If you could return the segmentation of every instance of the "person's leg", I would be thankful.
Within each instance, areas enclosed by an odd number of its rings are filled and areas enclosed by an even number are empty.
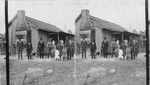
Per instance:
[[[135,56],[135,52],[132,52],[132,60],[134,60]]]
[[[103,56],[105,59],[105,53],[104,51]]]
[[[20,58],[20,51],[18,49],[18,61]]]
[[[30,59],[29,52],[27,52],[28,61]]]
[[[91,50],[91,59],[93,59],[93,52]]]
[[[106,47],[106,57],[107,59],[108,52],[107,51],[108,49]]]
[[[68,52],[68,60],[70,60],[70,52]]]
[[[30,52],[30,58],[33,59],[32,56],[32,52]]]
[[[67,60],[69,60],[69,51],[67,49]]]
[[[21,59],[23,59],[23,54],[22,56],[23,52],[21,49]]]
[[[44,51],[42,49],[42,58],[44,58]]]
[[[50,55],[50,50],[48,48],[47,57],[48,59]]]
[[[61,50],[60,52],[60,55],[59,56],[61,62]]]
[[[131,49],[131,61],[133,57],[133,53]]]
[[[96,52],[94,50],[93,54],[94,52],[94,59],[96,59]]]
[[[82,49],[82,58],[83,60],[83,55],[84,51]]]
[[[40,49],[39,52],[40,60],[42,57],[42,51]]]
[[[85,51],[85,60],[86,58],[86,49]]]

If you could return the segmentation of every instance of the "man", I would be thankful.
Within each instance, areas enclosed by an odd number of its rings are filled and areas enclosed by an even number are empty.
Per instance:
[[[62,58],[61,57],[62,55],[63,43],[64,42],[60,41],[57,46],[58,51],[59,50],[60,55],[59,56],[61,61]]]
[[[133,48],[132,57],[134,58],[131,58],[135,60],[135,58],[136,58],[139,51],[139,45],[137,40],[135,38],[133,41]]]
[[[86,60],[86,54],[87,46],[87,42],[84,37],[82,41],[81,40],[81,44],[82,56],[82,60],[83,58],[83,54],[85,57]]]
[[[49,57],[50,55],[51,57],[51,51],[53,44],[52,45],[52,41],[51,38],[47,44],[48,52],[48,59]]]
[[[70,48],[70,57],[72,58],[74,54],[74,44],[73,40],[70,40],[69,46]]]
[[[21,37],[17,43],[18,55],[18,60],[21,59],[23,59],[22,55],[23,49],[23,42],[21,41]]]
[[[89,45],[91,53],[91,57],[92,59],[96,59],[96,55],[95,55],[97,47],[96,48],[96,43],[93,41],[91,41],[91,43]]]
[[[139,52],[139,43],[137,39],[135,41],[135,52],[136,52],[135,56],[136,58]]]
[[[127,47],[128,44],[128,40],[126,39],[125,38],[124,42]]]
[[[32,59],[32,54],[31,56],[33,48],[32,45],[32,44],[29,40],[26,45],[27,49],[26,47],[27,51],[27,53],[28,59]]]
[[[133,43],[133,39],[130,35],[129,43],[130,44],[128,44],[131,50],[131,61],[133,58],[133,50],[134,52]]]
[[[108,41],[106,39],[108,38],[104,37],[104,39],[102,43],[102,47],[104,56],[104,58],[107,58],[107,52],[109,45],[108,46]]]
[[[115,37],[111,43],[112,55],[112,59],[115,53],[114,51],[115,51],[117,44],[115,40]]]
[[[121,48],[123,52],[123,57],[125,61],[126,56],[125,58],[126,54],[126,51],[127,45],[125,41],[123,41],[120,47]]]
[[[44,58],[44,51],[45,45],[43,39],[44,38],[40,38],[40,41],[38,43],[38,48],[40,56],[40,58]]]
[[[68,37],[66,37],[65,42],[65,46],[67,49],[67,60],[70,60],[70,50],[69,45],[69,41]]]

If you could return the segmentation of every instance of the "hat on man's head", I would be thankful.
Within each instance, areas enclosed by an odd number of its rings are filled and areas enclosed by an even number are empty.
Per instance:
[[[41,40],[43,40],[42,36],[40,39]]]

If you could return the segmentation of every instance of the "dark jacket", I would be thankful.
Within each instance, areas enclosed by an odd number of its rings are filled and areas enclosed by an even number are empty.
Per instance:
[[[91,42],[89,45],[91,51],[96,51],[97,47],[96,48],[96,43],[95,42]]]
[[[28,43],[27,42],[26,47],[27,52],[31,52],[33,50],[32,43]]]
[[[108,46],[109,48],[108,41],[104,42],[103,40],[102,45],[102,47],[101,45],[103,52],[107,52]]]
[[[71,53],[74,53],[74,42],[71,41],[71,43],[69,43],[69,49]]]
[[[82,40],[81,43],[81,48],[82,50],[86,50],[87,48],[87,41],[86,40]]]
[[[17,44],[17,49],[20,51],[24,50],[23,49],[23,42],[22,41],[18,41]]]
[[[45,45],[43,41],[41,42],[40,40],[38,43],[38,50],[41,51],[42,50],[43,51],[45,47]]]

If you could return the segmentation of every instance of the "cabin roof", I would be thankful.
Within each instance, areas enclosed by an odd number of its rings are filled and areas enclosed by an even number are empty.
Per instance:
[[[96,23],[96,25],[104,29],[106,29],[112,31],[117,31],[122,32],[127,31],[127,30],[119,25],[116,24],[102,19],[100,19],[90,15],[90,20],[95,23]]]
[[[38,29],[39,29],[52,32],[59,32],[64,31],[55,26],[45,22],[40,21],[36,19],[34,19],[30,17],[26,16],[25,18],[27,22],[29,22],[33,25]]]

